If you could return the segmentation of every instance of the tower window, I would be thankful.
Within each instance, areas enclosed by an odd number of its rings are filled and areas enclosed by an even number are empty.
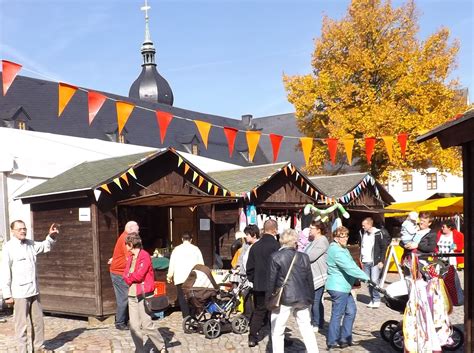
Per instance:
[[[437,174],[435,173],[428,173],[427,176],[427,190],[436,190],[437,188]]]
[[[405,175],[404,174],[403,179],[402,191],[405,192],[413,191],[413,176],[411,175]]]

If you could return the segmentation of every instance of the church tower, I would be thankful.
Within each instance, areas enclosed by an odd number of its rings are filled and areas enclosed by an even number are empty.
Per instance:
[[[138,77],[131,86],[129,92],[129,97],[151,102],[166,104],[172,106],[174,99],[171,88],[167,81],[157,71],[155,60],[155,55],[156,51],[150,36],[148,11],[151,7],[147,5],[147,0],[145,0],[145,5],[141,8],[145,13],[145,39],[141,48],[141,53],[143,57],[142,71]]]

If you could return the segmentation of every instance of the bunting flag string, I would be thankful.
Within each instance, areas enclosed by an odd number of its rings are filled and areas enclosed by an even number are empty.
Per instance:
[[[335,150],[337,150],[337,143],[329,137],[313,137],[285,136],[257,131],[239,130],[235,128],[213,124],[195,119],[178,116],[168,112],[160,111],[118,100],[93,91],[60,82],[58,82],[58,118],[62,114],[77,90],[87,93],[88,109],[88,121],[90,126],[106,100],[116,102],[118,130],[120,134],[134,109],[140,109],[155,113],[160,132],[161,143],[164,144],[167,129],[173,118],[193,122],[196,126],[207,150],[209,134],[212,127],[223,129],[227,139],[230,157],[233,153],[235,140],[238,133],[245,133],[249,151],[249,159],[253,160],[261,136],[265,135],[269,137],[272,147],[274,164],[278,159],[282,139],[296,139],[300,141],[305,161],[308,165],[314,140],[325,143],[330,147],[331,162],[335,163]],[[354,141],[364,139],[366,147],[365,153],[369,164],[373,153],[376,141],[382,139],[385,143],[389,159],[393,159],[393,144],[394,138],[390,136],[368,137],[361,137],[356,139],[352,137],[341,138],[346,153],[348,164],[352,164],[352,150]],[[6,95],[8,90],[13,83],[22,65],[2,59],[2,70],[3,95]],[[408,136],[416,133],[400,132],[396,137],[400,147],[402,157],[406,159],[406,153]]]
[[[340,197],[339,196],[339,201],[346,203],[347,203],[356,198],[362,193],[362,190],[366,188],[369,184],[373,186],[375,194],[378,199],[380,199],[380,193],[376,185],[376,180],[371,175],[367,174],[362,181],[351,190],[344,195]]]

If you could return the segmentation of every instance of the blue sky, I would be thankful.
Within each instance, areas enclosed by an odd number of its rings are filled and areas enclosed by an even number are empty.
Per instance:
[[[345,13],[350,0],[207,0],[149,0],[151,36],[157,50],[156,59],[159,71],[168,81],[173,89],[176,106],[193,110],[236,118],[244,114],[252,114],[257,117],[290,112],[294,109],[287,101],[281,74],[304,74],[309,72],[314,39],[320,35],[322,15],[340,19]],[[0,58],[23,64],[22,75],[65,82],[84,87],[128,96],[128,89],[141,70],[140,46],[144,38],[144,14],[140,9],[145,0],[0,0]],[[474,102],[474,2],[470,0],[417,0],[416,4],[420,13],[420,40],[443,26],[450,28],[453,37],[460,40],[461,46],[455,76],[460,78],[462,85],[470,89],[470,100]],[[393,1],[398,6],[402,1]]]

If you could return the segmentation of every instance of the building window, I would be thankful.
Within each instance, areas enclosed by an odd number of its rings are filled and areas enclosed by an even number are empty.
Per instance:
[[[125,139],[124,135],[120,134],[118,137],[118,142],[123,144],[127,143],[125,141]]]
[[[427,176],[427,190],[436,190],[437,188],[437,174],[435,173],[428,173]]]
[[[403,178],[403,182],[402,191],[406,192],[413,191],[413,176],[411,175],[404,175]]]
[[[191,153],[194,155],[199,155],[199,151],[198,146],[197,144],[192,144],[192,149]]]
[[[22,130],[26,130],[27,128],[26,123],[23,121],[18,121],[18,129]]]

